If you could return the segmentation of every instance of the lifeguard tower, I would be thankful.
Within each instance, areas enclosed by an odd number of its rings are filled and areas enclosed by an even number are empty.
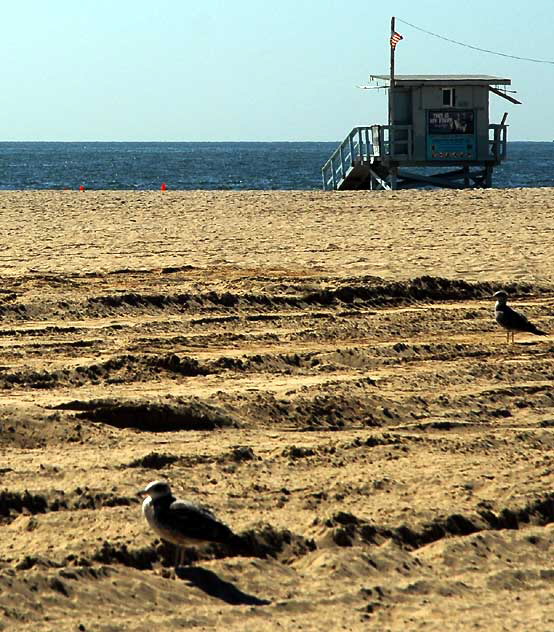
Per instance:
[[[394,17],[391,24],[391,71],[389,75],[372,75],[370,79],[389,83],[381,87],[388,89],[388,123],[355,127],[346,137],[322,168],[324,190],[381,189],[391,190],[425,186],[460,188],[491,186],[493,170],[506,156],[507,135],[506,112],[498,124],[489,123],[489,94],[494,94],[517,104],[521,103],[504,92],[511,82],[508,78],[484,75],[394,75]]]

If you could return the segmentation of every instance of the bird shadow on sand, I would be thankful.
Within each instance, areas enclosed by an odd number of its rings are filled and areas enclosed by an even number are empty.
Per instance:
[[[231,605],[250,605],[259,606],[271,604],[269,600],[261,599],[243,592],[233,584],[220,578],[217,574],[209,570],[197,567],[180,566],[175,569],[175,573],[178,578],[186,581],[213,597],[217,598]]]

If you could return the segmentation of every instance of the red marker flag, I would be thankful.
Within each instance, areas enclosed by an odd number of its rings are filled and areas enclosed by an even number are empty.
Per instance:
[[[396,32],[396,31],[391,35],[390,40],[390,45],[392,49],[396,48],[397,43],[403,39],[403,36]]]

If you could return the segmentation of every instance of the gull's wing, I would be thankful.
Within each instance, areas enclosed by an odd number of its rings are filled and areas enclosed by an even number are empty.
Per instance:
[[[505,310],[505,318],[508,322],[508,326],[512,329],[520,331],[528,331],[530,327],[532,328],[531,324],[525,315],[518,311],[511,308],[512,307],[507,306]]]
[[[528,332],[540,335],[545,335],[545,332],[543,332],[527,319],[527,317],[520,312],[506,305],[502,310],[498,310],[496,314],[496,321],[502,326],[513,331]]]
[[[192,502],[184,500],[176,500],[170,504],[163,521],[170,521],[173,527],[179,531],[183,536],[193,539],[217,542],[227,542],[232,538],[233,534],[230,528],[222,522],[218,520],[210,509]]]

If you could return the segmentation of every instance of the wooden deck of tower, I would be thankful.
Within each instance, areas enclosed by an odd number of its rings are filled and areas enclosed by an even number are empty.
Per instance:
[[[515,103],[520,103],[504,91],[511,83],[511,79],[484,75],[391,75],[372,75],[373,80],[389,81],[389,85],[382,85],[389,90],[389,113],[387,125],[356,126],[346,137],[322,168],[324,190],[373,189],[396,189],[423,186],[433,186],[453,188],[491,187],[494,167],[506,157],[507,133],[506,112],[500,123],[489,123],[489,94],[493,93]]]

